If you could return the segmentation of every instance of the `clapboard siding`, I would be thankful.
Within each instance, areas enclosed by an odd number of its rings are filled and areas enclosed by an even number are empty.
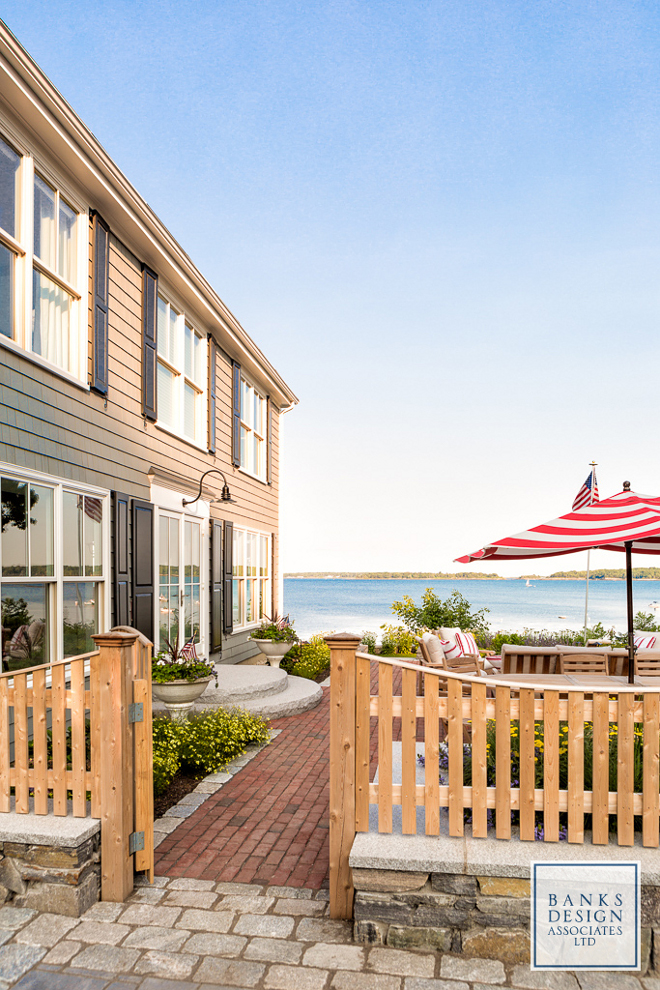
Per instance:
[[[278,509],[279,461],[279,411],[272,407],[271,485],[258,481],[232,465],[232,361],[219,346],[216,359],[216,451],[214,455],[165,431],[142,417],[142,265],[131,251],[111,233],[109,251],[108,368],[107,398],[75,386],[19,353],[0,347],[3,385],[0,401],[0,458],[6,462],[54,476],[120,491],[136,498],[150,499],[149,469],[187,479],[192,492],[201,474],[214,466],[225,472],[236,505],[212,505],[212,517],[232,520],[236,526],[255,528],[273,535],[273,587],[276,598],[279,567]],[[224,640],[222,661],[236,663],[258,652],[245,633],[238,633]],[[92,225],[90,220],[88,326],[88,365],[90,380],[93,372],[93,254]],[[204,490],[219,495],[222,483],[219,476],[206,478]],[[200,330],[206,329],[197,317],[193,320]],[[281,603],[274,601],[274,607],[281,610]]]

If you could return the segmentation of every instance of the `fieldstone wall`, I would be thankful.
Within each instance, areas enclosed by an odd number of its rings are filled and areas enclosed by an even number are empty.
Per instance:
[[[26,908],[78,918],[99,899],[100,881],[100,833],[75,846],[67,847],[56,845],[9,842],[0,843],[0,904],[10,904],[17,908]]]
[[[417,948],[500,960],[506,964],[528,963],[530,956],[530,881],[522,878],[360,868],[352,868],[355,891],[354,914],[354,941],[361,943],[370,943],[406,949]],[[652,967],[660,971],[660,887],[642,885],[642,974]]]

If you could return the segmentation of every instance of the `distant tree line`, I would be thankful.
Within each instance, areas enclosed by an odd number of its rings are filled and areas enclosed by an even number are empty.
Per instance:
[[[491,579],[504,580],[499,575],[480,572],[465,572],[451,573],[429,572],[289,572],[284,574],[284,578],[314,578],[318,579],[327,578],[352,579],[421,579],[446,580],[467,579]]]

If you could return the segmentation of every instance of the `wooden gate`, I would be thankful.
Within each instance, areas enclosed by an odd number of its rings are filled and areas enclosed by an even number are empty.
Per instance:
[[[123,902],[133,889],[134,870],[143,871],[153,880],[153,771],[151,682],[151,644],[135,630],[118,630],[94,636],[98,651],[20,672],[0,673],[0,812],[47,815],[51,796],[55,816],[93,817],[101,819],[101,899]]]

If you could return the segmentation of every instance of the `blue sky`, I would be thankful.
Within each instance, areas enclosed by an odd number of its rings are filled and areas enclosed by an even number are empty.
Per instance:
[[[287,570],[454,569],[453,557],[568,510],[593,458],[598,462],[601,495],[613,494],[628,477],[638,491],[660,494],[660,462],[656,454],[660,287],[660,7],[652,2],[487,2],[219,0],[78,3],[4,0],[2,17],[202,270],[300,397],[300,406],[283,418],[283,559]],[[584,564],[577,555],[536,564],[540,573]],[[620,567],[619,556],[601,553],[595,562]]]

